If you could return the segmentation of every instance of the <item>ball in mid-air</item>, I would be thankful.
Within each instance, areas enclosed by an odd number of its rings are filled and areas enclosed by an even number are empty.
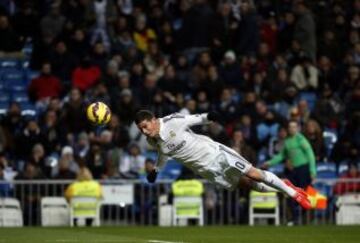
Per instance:
[[[110,121],[111,117],[111,113],[110,109],[105,103],[101,102],[94,102],[87,107],[87,117],[90,122],[96,125],[104,125],[108,123]]]

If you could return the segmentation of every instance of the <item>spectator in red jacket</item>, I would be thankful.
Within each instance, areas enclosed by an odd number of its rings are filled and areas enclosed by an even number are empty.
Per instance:
[[[352,181],[344,182],[338,181],[340,182],[337,182],[334,188],[334,193],[340,195],[347,193],[349,193],[360,192],[360,182],[358,181]],[[344,175],[340,177],[340,181],[342,179],[360,179],[360,172],[356,164],[354,163],[350,163],[348,172]]]
[[[89,57],[85,57],[82,61],[80,66],[76,68],[75,69],[72,75],[72,81],[73,87],[79,88],[81,91],[85,91],[90,88],[95,84],[96,84],[100,77],[101,73],[101,72],[98,66],[92,65]]]
[[[62,89],[62,86],[60,81],[57,77],[52,74],[51,66],[50,62],[44,62],[42,65],[40,75],[36,78],[33,79],[30,84],[28,90],[30,98],[35,101],[41,101],[46,100],[52,97],[59,97],[61,93]]]

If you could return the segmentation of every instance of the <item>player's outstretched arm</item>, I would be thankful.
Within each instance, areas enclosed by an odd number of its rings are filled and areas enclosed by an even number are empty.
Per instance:
[[[149,183],[153,183],[155,182],[157,177],[158,171],[155,167],[154,169],[147,174],[147,180]]]
[[[169,158],[169,157],[165,155],[159,151],[158,152],[158,159],[156,165],[151,168],[147,168],[147,179],[149,183],[154,183],[156,180],[159,170],[159,169],[163,168]]]

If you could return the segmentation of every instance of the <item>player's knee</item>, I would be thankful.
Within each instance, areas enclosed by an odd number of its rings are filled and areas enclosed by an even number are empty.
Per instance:
[[[260,182],[264,180],[264,172],[260,169],[253,167],[248,171],[247,175],[248,177],[255,181]]]

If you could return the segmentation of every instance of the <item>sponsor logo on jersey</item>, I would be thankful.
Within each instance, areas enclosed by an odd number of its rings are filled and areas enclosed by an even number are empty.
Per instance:
[[[177,135],[176,134],[175,132],[171,130],[169,133],[170,137],[173,138]]]
[[[184,141],[183,139],[178,145],[172,144],[168,144],[167,147],[170,151],[172,153],[174,153],[182,148],[183,148],[186,143],[185,139]]]

